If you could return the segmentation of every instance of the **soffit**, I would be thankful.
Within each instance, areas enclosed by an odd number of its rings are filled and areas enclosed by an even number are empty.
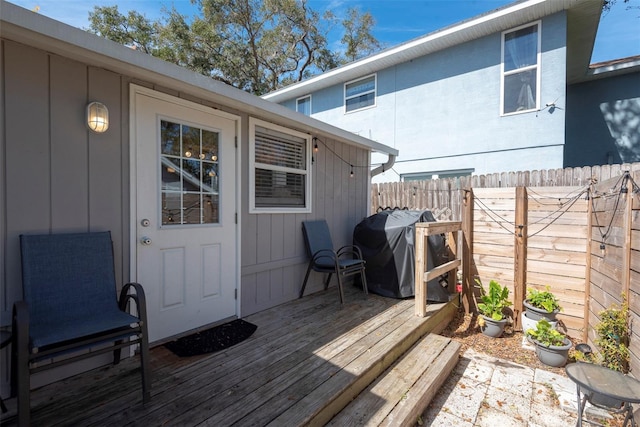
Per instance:
[[[327,72],[302,82],[291,85],[263,96],[263,98],[275,102],[292,99],[369,74],[457,45],[519,26],[565,10],[569,11],[568,17],[569,21],[568,46],[570,53],[578,56],[575,61],[571,60],[569,76],[573,79],[577,75],[586,73],[602,6],[602,0],[526,0],[514,3],[486,13],[385,50],[379,53]]]

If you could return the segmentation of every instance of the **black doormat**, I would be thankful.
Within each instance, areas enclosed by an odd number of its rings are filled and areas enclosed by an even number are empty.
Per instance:
[[[205,354],[225,349],[241,342],[251,336],[257,328],[257,326],[241,319],[232,321],[167,343],[163,345],[179,357],[185,357]]]

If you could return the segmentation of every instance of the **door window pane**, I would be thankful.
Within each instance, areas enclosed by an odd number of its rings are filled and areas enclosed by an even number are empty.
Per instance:
[[[178,123],[161,120],[161,155],[160,161],[161,175],[162,225],[167,226],[194,224],[215,224],[219,222],[219,133]]]

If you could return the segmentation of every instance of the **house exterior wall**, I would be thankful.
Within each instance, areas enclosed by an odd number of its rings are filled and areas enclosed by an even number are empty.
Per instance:
[[[129,88],[132,83],[223,110],[241,117],[239,148],[241,161],[241,211],[239,215],[241,231],[241,317],[295,298],[301,285],[307,261],[301,231],[301,221],[314,218],[327,218],[336,246],[351,242],[353,226],[367,214],[369,193],[369,150],[329,140],[323,142],[348,163],[364,167],[355,169],[355,178],[349,178],[350,167],[328,150],[316,153],[313,168],[313,209],[311,214],[249,214],[248,130],[249,114],[218,105],[211,94],[201,99],[104,69],[94,67],[9,40],[0,39],[0,177],[0,278],[0,327],[10,326],[13,302],[22,299],[19,235],[25,233],[54,233],[111,230],[114,246],[118,288],[130,280],[130,229]],[[94,99],[104,103],[109,107],[110,129],[105,134],[93,134],[85,126],[85,107]],[[0,357],[0,391],[4,396],[8,391],[9,358],[4,348]],[[87,368],[75,365],[41,382],[47,382]],[[320,278],[313,276],[307,293],[319,288]],[[253,111],[252,116],[262,118]]]
[[[323,139],[318,152],[314,154],[312,169],[312,212],[308,214],[249,214],[247,209],[242,210],[242,304],[243,316],[298,298],[308,261],[302,233],[302,220],[326,219],[336,248],[352,243],[353,228],[368,215],[369,153],[365,150]],[[318,273],[312,273],[304,293],[309,294],[322,289],[324,276]],[[248,159],[242,157],[243,181],[248,183]],[[248,206],[248,189],[242,192],[242,206]],[[350,164],[354,164],[354,177],[350,177]],[[337,284],[335,277],[331,285]]]
[[[566,140],[564,154],[564,167],[580,167],[588,165],[631,163],[640,161],[640,72],[621,75],[568,86],[567,94]]]
[[[482,173],[562,167],[564,141],[566,70],[566,14],[562,12],[542,19],[541,28],[541,88],[540,103],[542,111],[500,116],[501,56],[501,32],[462,44],[377,72],[377,94],[375,107],[344,114],[343,85],[337,85],[312,93],[312,117],[319,119],[398,149],[401,153],[392,169],[399,174],[407,173],[461,169],[471,169],[476,173]],[[398,180],[398,176],[392,171],[374,178],[374,182]],[[295,109],[295,99],[282,103],[287,107]],[[545,104],[553,102],[560,108],[545,109]],[[382,162],[383,158],[374,158],[373,163]]]

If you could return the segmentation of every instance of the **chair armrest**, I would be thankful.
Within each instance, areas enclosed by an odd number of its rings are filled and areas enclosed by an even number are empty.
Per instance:
[[[351,254],[354,255],[359,259],[363,259],[362,253],[359,247],[354,245],[346,245],[342,247],[337,251],[338,258],[339,257],[345,255]]]
[[[122,311],[126,311],[127,303],[131,300],[135,301],[138,317],[141,321],[146,321],[147,316],[146,309],[146,298],[145,293],[143,287],[138,283],[132,282],[124,285],[121,291],[119,301],[119,307]],[[135,289],[135,293],[131,293],[131,288]]]
[[[338,257],[337,253],[329,249],[321,249],[313,254],[312,259],[313,262],[315,263],[318,259],[323,258],[329,258],[333,261],[336,262]]]

